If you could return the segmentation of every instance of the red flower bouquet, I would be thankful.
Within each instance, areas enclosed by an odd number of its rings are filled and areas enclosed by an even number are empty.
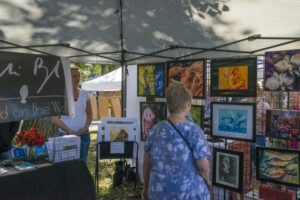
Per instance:
[[[16,138],[16,142],[17,144],[22,146],[26,144],[29,147],[39,146],[39,147],[44,145],[45,140],[45,136],[42,134],[40,130],[34,127],[33,126],[30,130],[24,131],[20,131]]]

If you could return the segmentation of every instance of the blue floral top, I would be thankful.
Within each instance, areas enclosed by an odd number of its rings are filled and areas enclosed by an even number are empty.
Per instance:
[[[148,191],[148,199],[163,200],[194,200],[198,199],[209,200],[210,198],[210,194],[208,189],[193,160],[198,160],[206,157],[210,158],[210,151],[203,132],[199,126],[191,122],[175,123],[177,128],[188,141],[193,150],[193,155],[188,146],[185,142],[168,121],[162,121],[155,125],[150,132],[146,142],[144,150],[151,155],[150,160],[151,170]]]

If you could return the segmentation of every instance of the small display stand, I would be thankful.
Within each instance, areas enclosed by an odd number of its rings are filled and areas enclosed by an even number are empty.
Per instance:
[[[98,159],[135,159],[136,163],[136,174],[135,187],[138,200],[139,198],[139,188],[140,186],[138,172],[138,148],[139,146],[137,142],[135,141],[112,142],[109,141],[102,141],[104,142],[99,142],[97,143],[96,156],[95,179],[96,191],[98,193],[98,176],[99,171],[98,166]]]

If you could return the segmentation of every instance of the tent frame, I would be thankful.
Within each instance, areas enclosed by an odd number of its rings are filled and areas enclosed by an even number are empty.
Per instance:
[[[119,63],[122,67],[122,116],[125,117],[126,115],[126,90],[127,63],[141,59],[146,57],[163,58],[169,60],[179,60],[187,58],[191,56],[199,55],[208,52],[222,52],[253,55],[258,52],[277,47],[296,42],[300,41],[300,37],[263,37],[260,35],[254,35],[238,40],[210,48],[194,47],[182,46],[176,45],[172,45],[164,49],[163,49],[149,53],[143,53],[139,52],[129,51],[124,48],[123,18],[123,0],[119,0],[119,9],[114,13],[118,14],[119,23],[120,31],[120,50],[107,52],[96,52],[96,53],[88,51],[72,46],[68,43],[47,44],[33,45],[25,46],[4,40],[0,40],[0,43],[11,45],[6,47],[0,47],[0,50],[13,49],[24,49],[32,51],[40,54],[58,56],[49,52],[38,50],[34,48],[58,47],[62,47],[72,49],[84,54],[80,54],[68,56],[68,58],[77,58],[82,57],[95,56],[106,59],[110,61]],[[219,49],[243,42],[249,40],[247,41],[262,40],[284,40],[284,42],[274,45],[269,46],[251,51],[242,51],[234,49]],[[175,57],[169,56],[160,55],[158,54],[179,49],[196,50],[198,51],[191,53],[187,53],[184,55]],[[112,58],[106,55],[115,55],[117,54],[121,54],[119,59]],[[136,55],[136,57],[125,60],[126,54]]]

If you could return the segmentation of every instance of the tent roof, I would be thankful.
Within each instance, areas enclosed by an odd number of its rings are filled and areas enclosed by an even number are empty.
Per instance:
[[[175,59],[209,58],[263,54],[266,47],[275,46],[267,50],[292,49],[299,48],[300,0],[275,0],[271,1],[261,0],[210,0],[185,1],[177,0],[172,1],[150,0],[123,0],[121,5],[119,0],[112,1],[102,0],[87,1],[77,0],[44,0],[40,1],[30,0],[1,0],[0,5],[0,49],[7,51],[29,52],[36,53],[40,51],[55,55],[68,57],[73,61],[107,64],[120,64],[122,57],[120,52],[124,52],[124,59],[127,64],[165,61]],[[256,34],[260,34],[265,37],[248,37]],[[121,30],[123,30],[123,44],[120,39]],[[157,52],[151,56],[144,55]],[[31,50],[23,48],[30,46]],[[287,42],[283,47],[279,45]]]
[[[121,80],[122,68],[119,68],[109,73],[95,79],[88,81],[82,83],[82,88],[89,91],[117,91],[121,90]]]

